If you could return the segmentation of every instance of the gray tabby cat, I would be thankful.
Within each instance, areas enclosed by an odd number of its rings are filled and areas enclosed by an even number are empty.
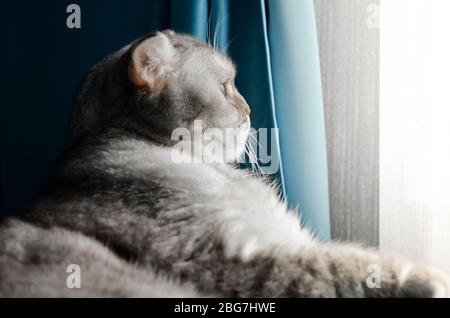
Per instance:
[[[204,139],[188,138],[195,135],[194,121],[201,121],[203,129],[214,128],[221,133],[231,129],[237,141],[229,144],[225,139],[214,139],[214,144],[225,149],[235,159],[242,155],[249,132],[249,107],[234,85],[235,68],[229,59],[210,47],[190,37],[165,30],[142,38],[109,57],[95,67],[86,78],[79,94],[73,121],[71,144],[53,175],[48,193],[18,219],[5,219],[0,224],[0,296],[147,296],[151,297],[212,295],[235,297],[448,297],[450,293],[450,280],[447,274],[433,267],[405,262],[395,257],[382,255],[372,250],[339,243],[320,243],[301,227],[295,211],[290,211],[269,183],[228,163],[211,161],[195,151],[184,155],[200,160],[193,162],[175,162],[173,153],[180,140],[173,137],[173,131],[180,128],[189,133],[184,141],[195,146],[206,144]],[[81,272],[81,289],[69,289],[66,285],[66,267],[71,264],[79,264]],[[380,270],[381,280],[379,285],[370,282],[373,267]]]

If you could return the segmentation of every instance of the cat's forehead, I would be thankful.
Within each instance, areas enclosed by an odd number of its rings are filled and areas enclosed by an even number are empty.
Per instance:
[[[215,50],[209,47],[203,47],[205,48],[197,49],[193,50],[187,53],[185,65],[186,69],[199,71],[201,70],[206,71],[206,70],[216,78],[221,81],[226,81],[234,78],[236,74],[236,70],[234,64],[226,57]]]
[[[214,50],[213,51],[212,59],[216,66],[225,71],[226,74],[230,77],[234,77],[236,73],[236,68],[235,66],[230,59],[226,57],[220,53]]]
[[[185,58],[190,60],[195,63],[202,64],[207,63],[211,67],[217,68],[218,70],[222,70],[226,75],[230,77],[234,77],[236,73],[236,68],[233,62],[227,57],[217,50],[206,44],[190,36],[182,35],[174,33],[169,33],[169,36],[175,48],[179,50],[181,54],[185,56]]]

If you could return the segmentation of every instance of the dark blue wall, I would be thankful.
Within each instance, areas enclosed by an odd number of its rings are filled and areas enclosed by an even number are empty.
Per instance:
[[[0,6],[1,49],[0,118],[0,176],[1,186],[0,207],[1,215],[9,215],[28,204],[45,189],[47,176],[58,157],[66,142],[74,96],[80,81],[87,70],[104,56],[140,36],[154,30],[167,28],[169,9],[168,1],[75,0],[82,8],[82,29],[67,29],[66,24],[66,6],[74,1],[59,0],[25,1],[2,0]]]

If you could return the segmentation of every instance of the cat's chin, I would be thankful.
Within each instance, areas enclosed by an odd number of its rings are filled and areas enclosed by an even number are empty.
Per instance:
[[[206,156],[210,161],[212,157],[216,163],[234,163],[239,161],[243,157],[246,152],[246,145],[249,135],[249,123],[248,126],[244,126],[242,127],[236,128],[234,133],[235,137],[235,142],[229,142],[229,140],[224,143],[222,142],[217,146],[222,148],[223,153],[219,156],[214,157],[208,154],[204,154],[204,159]]]
[[[225,132],[225,139],[219,139],[216,146],[221,148],[222,150],[220,155],[215,157],[214,155],[210,156],[210,154],[204,152],[203,156],[210,159],[214,157],[214,162],[225,163],[233,163],[238,162],[242,159],[246,152],[246,146],[250,133],[250,129],[251,127],[249,117],[241,123],[241,124],[234,128],[227,128],[228,132],[233,132],[230,134]]]
[[[213,159],[214,162],[219,163],[234,163],[239,161],[245,154],[245,147],[248,136],[247,134],[237,137],[237,144],[235,145],[229,146],[222,144],[221,145],[223,148],[225,155],[220,156],[213,157],[215,156],[209,156],[208,154],[204,154],[204,158],[208,159],[204,161],[207,161]]]

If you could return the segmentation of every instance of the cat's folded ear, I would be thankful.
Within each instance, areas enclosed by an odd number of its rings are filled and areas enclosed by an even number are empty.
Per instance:
[[[166,83],[166,76],[171,70],[174,62],[175,50],[168,37],[163,33],[157,32],[156,34],[140,42],[133,50],[131,55],[132,59],[129,71],[129,75],[131,80],[136,86],[143,87],[149,90],[152,95],[159,95]]]

